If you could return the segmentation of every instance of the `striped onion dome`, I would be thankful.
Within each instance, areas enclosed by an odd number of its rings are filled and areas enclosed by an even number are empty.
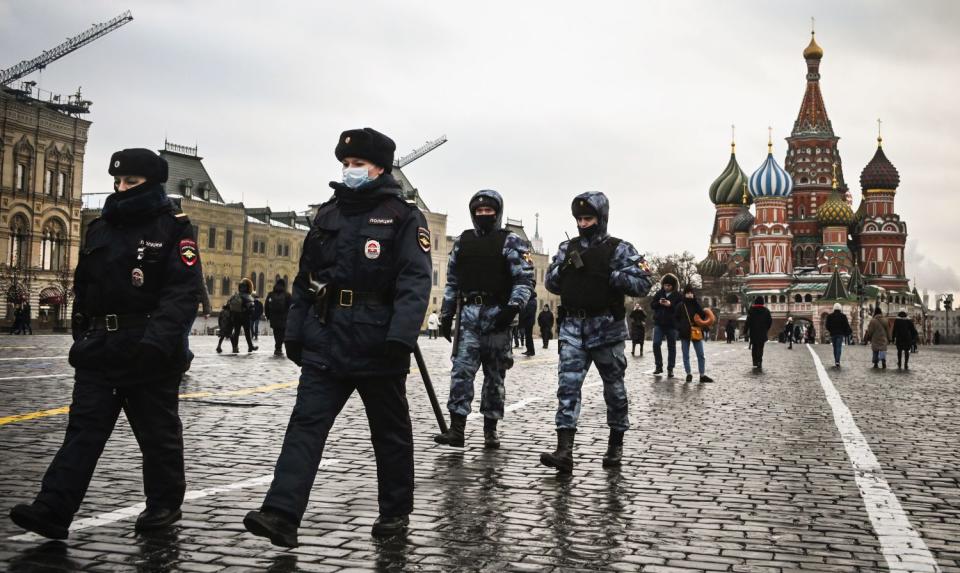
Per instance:
[[[848,227],[852,225],[857,219],[852,209],[836,189],[831,194],[827,201],[820,206],[817,210],[817,221],[821,227],[834,226],[843,226]]]
[[[749,232],[755,221],[755,217],[744,204],[739,213],[731,220],[731,227],[734,233]]]
[[[749,191],[754,199],[769,197],[788,197],[793,189],[793,182],[791,177],[775,160],[772,153],[772,145],[768,145],[769,150],[766,160],[751,176],[749,180]]]
[[[726,266],[715,257],[713,253],[710,253],[701,261],[696,266],[701,277],[709,277],[716,278],[722,276],[726,271]]]
[[[733,144],[731,144],[731,152],[729,161],[723,172],[716,179],[710,186],[709,191],[709,199],[716,205],[727,205],[731,204],[735,205],[741,203],[741,191],[747,179],[745,174],[740,167],[737,161]]]

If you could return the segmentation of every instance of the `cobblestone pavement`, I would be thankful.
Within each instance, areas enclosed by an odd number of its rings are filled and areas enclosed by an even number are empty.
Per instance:
[[[593,370],[587,379],[572,477],[563,479],[538,463],[538,454],[555,446],[556,349],[521,358],[507,376],[508,415],[501,425],[503,446],[499,451],[483,451],[480,419],[470,419],[467,448],[459,451],[433,444],[436,425],[418,374],[408,380],[416,446],[416,502],[408,536],[377,543],[368,534],[377,512],[374,463],[361,401],[354,396],[335,425],[300,533],[301,547],[282,551],[242,530],[242,515],[258,507],[269,482],[295,395],[296,367],[267,353],[215,355],[215,337],[193,337],[191,344],[198,356],[183,383],[181,409],[185,432],[188,491],[183,520],[167,534],[137,537],[131,529],[142,498],[139,453],[123,417],[103,455],[68,542],[45,542],[16,528],[5,516],[14,504],[30,500],[63,435],[73,378],[65,359],[70,340],[65,336],[0,337],[0,568],[12,571],[338,571],[375,569],[393,571],[951,571],[960,572],[960,352],[945,348],[922,348],[908,372],[870,370],[867,348],[846,349],[844,370],[826,369],[829,387],[820,379],[814,355],[831,365],[830,347],[768,345],[765,374],[751,373],[749,353],[742,344],[707,343],[708,371],[718,383],[700,384],[652,377],[652,355],[631,358],[627,374],[632,429],[627,435],[624,466],[618,471],[600,467],[607,434],[599,377]],[[447,342],[420,340],[442,402],[450,378]],[[828,401],[827,390],[834,386],[839,400]]]

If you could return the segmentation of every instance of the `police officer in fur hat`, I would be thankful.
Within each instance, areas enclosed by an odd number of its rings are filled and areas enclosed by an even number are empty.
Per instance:
[[[578,226],[579,237],[562,242],[546,273],[545,284],[548,291],[561,295],[559,330],[560,357],[559,361],[558,408],[556,413],[557,449],[540,455],[541,463],[567,474],[573,469],[573,447],[581,405],[581,387],[591,364],[595,364],[603,382],[603,395],[607,407],[608,447],[602,461],[603,467],[617,467],[621,462],[624,434],[629,427],[628,402],[624,379],[627,362],[624,353],[624,341],[627,337],[625,318],[625,295],[636,297],[644,296],[651,288],[650,271],[643,258],[629,242],[610,236],[607,232],[609,205],[607,197],[601,192],[586,192],[575,197],[571,209]]]
[[[370,128],[343,131],[334,152],[343,169],[343,182],[331,182],[334,198],[321,205],[305,242],[286,323],[285,345],[288,357],[302,368],[298,393],[272,483],[259,510],[248,512],[243,524],[253,534],[267,538],[277,546],[297,546],[297,530],[305,512],[327,436],[339,412],[355,390],[361,395],[369,422],[378,475],[379,516],[371,529],[375,537],[387,537],[403,532],[413,505],[414,474],[412,432],[405,386],[410,359],[428,303],[432,283],[431,240],[425,217],[414,204],[403,201],[400,184],[391,174],[395,144],[390,138]]]
[[[40,492],[32,504],[20,504],[11,509],[11,518],[18,526],[49,538],[65,539],[71,522],[82,501],[99,458],[120,414],[123,410],[143,454],[143,480],[147,506],[134,523],[137,532],[163,528],[180,519],[185,489],[182,428],[178,412],[178,388],[191,357],[186,340],[200,301],[201,270],[200,255],[188,218],[176,212],[162,187],[167,178],[167,162],[148,149],[126,149],[112,154],[108,172],[113,175],[115,192],[106,199],[100,216],[89,224],[74,277],[73,341],[68,360],[75,369],[75,381],[66,437],[43,478]]]
[[[533,265],[525,242],[516,234],[502,228],[503,200],[498,191],[481,190],[470,199],[469,206],[473,227],[464,231],[455,241],[448,262],[447,280],[441,312],[440,333],[449,341],[453,340],[452,325],[458,309],[456,346],[453,350],[453,361],[448,407],[451,417],[450,431],[434,437],[435,442],[455,447],[463,447],[465,442],[465,426],[474,396],[474,382],[478,369],[483,366],[483,382],[481,393],[480,410],[484,417],[484,447],[492,449],[499,448],[498,422],[504,416],[505,385],[504,374],[513,364],[509,328],[520,311],[532,297],[535,281]]]

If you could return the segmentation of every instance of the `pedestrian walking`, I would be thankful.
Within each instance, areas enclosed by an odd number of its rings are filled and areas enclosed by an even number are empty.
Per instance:
[[[29,301],[23,303],[22,309],[21,328],[22,334],[27,335],[25,334],[33,335],[32,326],[32,309]]]
[[[436,309],[433,309],[430,314],[427,321],[428,339],[438,339],[439,323],[439,316],[437,313]]]
[[[667,365],[668,378],[672,378],[676,359],[676,351],[677,329],[675,310],[680,301],[679,288],[679,281],[675,275],[668,273],[661,278],[661,287],[652,298],[651,307],[654,312],[654,322],[653,345],[655,364],[654,374],[658,375],[663,373],[663,359],[661,351],[662,342],[666,339],[668,356]]]
[[[634,356],[638,344],[640,347],[640,356],[643,356],[645,336],[645,324],[647,316],[639,303],[635,303],[634,307],[628,317],[629,321],[631,341],[632,343],[631,355]]]
[[[277,278],[274,286],[271,292],[267,296],[264,306],[264,311],[273,333],[275,344],[274,356],[280,356],[284,355],[282,351],[287,323],[287,318],[292,301],[290,293],[286,290],[286,281],[281,278]]]
[[[535,282],[533,264],[525,242],[516,234],[502,227],[504,204],[500,194],[492,190],[480,190],[470,199],[468,206],[473,226],[463,231],[455,241],[448,260],[447,277],[441,309],[441,333],[449,342],[454,340],[452,329],[455,314],[459,311],[448,402],[451,424],[449,430],[434,437],[435,442],[454,447],[463,447],[465,442],[465,425],[472,408],[475,378],[479,368],[483,368],[480,407],[484,420],[484,448],[496,449],[500,446],[498,423],[504,417],[505,372],[514,365],[509,337],[510,326],[532,296]]]
[[[537,322],[540,329],[543,344],[543,348],[547,350],[549,341],[553,338],[553,330],[555,322],[555,317],[551,310],[549,303],[545,303],[542,310],[537,318]]]
[[[758,372],[762,372],[762,366],[764,350],[764,346],[768,339],[769,335],[769,330],[772,325],[772,317],[769,311],[765,306],[763,296],[757,296],[747,314],[746,327],[751,345],[753,364],[753,368]]]
[[[852,335],[852,330],[847,317],[842,311],[842,307],[840,303],[835,303],[832,312],[826,319],[825,327],[830,335],[835,363],[835,368],[839,369],[841,366],[841,359],[843,343]]]
[[[221,309],[218,316],[218,334],[219,338],[216,350],[217,354],[222,353],[222,344],[225,339],[232,340],[234,325],[232,321],[232,317],[229,306],[229,303],[225,303]]]
[[[879,305],[874,310],[873,317],[868,325],[864,338],[865,342],[871,343],[873,369],[878,369],[878,362],[884,370],[886,368],[886,355],[889,339],[889,331],[888,324]]]
[[[595,363],[603,383],[609,433],[607,450],[603,457],[603,467],[615,467],[621,464],[624,434],[629,428],[628,401],[624,378],[627,363],[624,353],[624,341],[627,337],[625,317],[625,295],[639,297],[648,292],[651,285],[648,266],[631,243],[608,235],[609,201],[601,192],[585,192],[574,198],[571,209],[578,226],[578,238],[562,242],[548,269],[545,280],[547,290],[561,296],[560,312],[558,408],[556,413],[557,443],[556,451],[541,453],[540,462],[565,474],[573,469],[573,447],[581,405],[581,387],[591,364]]]
[[[941,334],[939,330],[935,330],[933,338],[933,344],[936,345],[940,345],[941,343]]]
[[[135,531],[162,529],[180,519],[185,487],[181,422],[178,413],[178,388],[188,361],[186,338],[197,312],[201,271],[199,253],[188,217],[176,213],[162,185],[167,179],[167,162],[148,149],[126,149],[112,154],[108,171],[114,178],[114,193],[106,198],[100,216],[89,224],[74,276],[73,342],[68,359],[76,371],[65,439],[42,479],[41,489],[33,503],[14,506],[9,515],[19,527],[52,539],[66,539],[71,522],[84,497],[98,461],[122,409],[125,414],[143,455],[143,478],[146,506],[135,521]]]
[[[526,350],[522,355],[530,357],[535,356],[534,333],[534,327],[536,323],[538,302],[535,290],[533,290],[529,299],[519,315],[520,325],[523,331]]]
[[[785,341],[788,345],[788,349],[792,350],[793,346],[793,330],[794,332],[793,323],[793,317],[788,317],[784,325],[783,333]]]
[[[8,334],[13,335],[17,335],[22,334],[23,326],[22,327],[23,315],[22,305],[14,307],[14,318],[12,323]]]
[[[909,362],[911,350],[915,345],[919,335],[913,321],[908,318],[906,311],[900,311],[894,321],[892,330],[891,341],[896,344],[897,352],[897,368],[902,369],[909,370]]]
[[[252,339],[259,341],[259,325],[264,313],[264,306],[261,301],[258,293],[254,292],[252,295],[253,299],[253,306],[251,312],[251,323]]]
[[[733,319],[728,319],[728,320],[725,326],[726,342],[727,344],[731,344],[735,341],[736,337],[736,326]]]
[[[247,344],[248,353],[258,350],[258,347],[253,345],[252,338],[250,330],[252,326],[252,316],[254,308],[254,300],[252,296],[253,284],[249,278],[243,278],[240,282],[237,290],[228,301],[232,324],[234,328],[231,339],[233,353],[239,353],[239,338],[242,331]]]
[[[427,305],[432,282],[431,239],[425,217],[415,204],[404,200],[400,183],[391,175],[395,145],[391,139],[370,127],[342,132],[334,152],[343,167],[343,182],[330,182],[335,196],[319,207],[311,229],[304,241],[287,321],[285,344],[287,357],[302,368],[297,396],[274,472],[274,477],[260,510],[248,512],[243,522],[247,530],[279,546],[296,547],[298,527],[304,514],[330,429],[354,390],[360,394],[369,424],[377,469],[379,515],[372,527],[374,537],[387,537],[403,533],[413,506],[414,470],[412,431],[405,382]]]
[[[806,342],[812,344],[816,344],[816,332],[814,327],[812,323],[807,325],[806,334]]]
[[[675,308],[676,321],[678,326],[678,334],[681,341],[682,357],[686,376],[684,381],[691,382],[693,378],[690,361],[690,347],[693,346],[696,354],[699,378],[699,382],[704,383],[715,382],[712,378],[705,374],[706,361],[704,351],[704,329],[713,323],[715,319],[713,313],[703,308],[691,284],[684,286],[682,298]]]

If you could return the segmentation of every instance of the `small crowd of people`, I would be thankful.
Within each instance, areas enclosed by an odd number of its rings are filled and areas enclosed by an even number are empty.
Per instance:
[[[239,339],[242,331],[249,353],[260,349],[252,342],[259,339],[260,321],[265,316],[270,325],[275,341],[274,356],[283,356],[284,333],[289,309],[292,302],[291,294],[287,291],[285,281],[278,278],[272,290],[267,296],[265,305],[261,300],[258,294],[253,291],[253,282],[248,278],[243,278],[238,286],[238,291],[232,295],[222,307],[218,317],[219,340],[216,349],[216,353],[221,353],[223,340],[229,339],[232,345],[232,353],[239,353]]]

